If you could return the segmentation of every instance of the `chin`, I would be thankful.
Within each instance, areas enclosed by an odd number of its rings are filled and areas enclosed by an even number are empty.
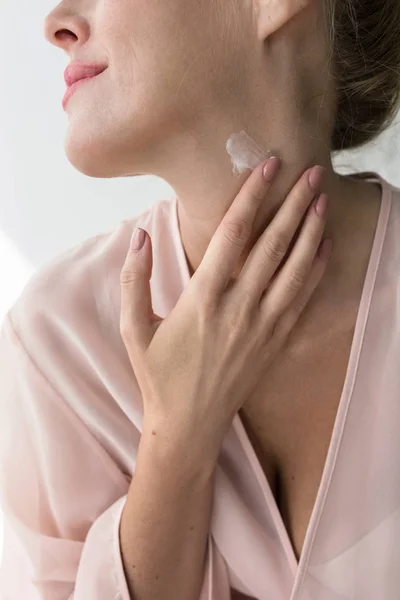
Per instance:
[[[143,156],[153,156],[151,151],[159,142],[161,129],[150,127],[147,120],[138,115],[133,126],[132,119],[119,123],[112,119],[107,120],[100,115],[90,115],[90,110],[77,114],[74,106],[75,112],[71,111],[64,141],[64,151],[69,162],[79,171],[86,176],[96,178],[110,178],[129,177],[149,174],[143,163]]]
[[[114,160],[119,155],[115,148],[106,147],[98,140],[94,142],[90,143],[67,136],[64,145],[65,154],[69,162],[79,171],[86,176],[96,178],[113,178],[134,176],[140,174],[137,172],[132,172],[132,165],[128,168],[119,161]]]

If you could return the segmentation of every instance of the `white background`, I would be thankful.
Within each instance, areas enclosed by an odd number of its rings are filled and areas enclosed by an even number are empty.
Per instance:
[[[159,199],[174,196],[172,188],[159,178],[143,176],[134,178],[108,179],[88,178],[77,171],[66,159],[63,149],[64,136],[67,126],[67,116],[60,104],[65,90],[63,72],[69,61],[64,52],[45,41],[43,37],[43,20],[47,13],[54,8],[55,2],[47,0],[2,0],[0,7],[0,269],[0,323],[8,307],[12,305],[30,276],[54,256],[86,238],[111,228],[124,218],[138,213]],[[335,160],[337,171],[344,172],[363,170],[377,171],[391,183],[400,187],[400,114],[395,124],[374,143],[355,153],[344,153]],[[2,529],[0,511],[0,561],[2,552],[1,543]]]

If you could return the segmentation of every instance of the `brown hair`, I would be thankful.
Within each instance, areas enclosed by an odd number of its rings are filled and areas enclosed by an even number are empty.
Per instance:
[[[393,122],[400,104],[400,0],[326,0],[331,54],[332,73],[337,92],[337,106],[336,121],[332,139],[332,151],[355,148],[371,141]]]

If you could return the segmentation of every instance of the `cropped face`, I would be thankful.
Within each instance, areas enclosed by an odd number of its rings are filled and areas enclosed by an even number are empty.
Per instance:
[[[203,119],[216,118],[237,102],[246,86],[246,79],[251,71],[251,57],[256,55],[255,46],[253,4],[245,0],[64,0],[46,17],[44,33],[47,40],[64,51],[69,62],[77,60],[106,65],[105,71],[78,87],[67,103],[68,129],[65,142],[66,157],[82,172],[92,177],[112,177],[149,172],[157,161],[162,161],[165,150],[180,136],[189,135]]]

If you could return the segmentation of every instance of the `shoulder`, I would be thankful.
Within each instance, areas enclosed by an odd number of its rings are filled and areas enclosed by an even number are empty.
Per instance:
[[[90,362],[97,353],[104,351],[105,344],[121,346],[119,329],[120,307],[120,273],[125,260],[134,226],[143,227],[152,236],[160,235],[160,223],[167,224],[170,211],[170,200],[161,200],[134,217],[126,219],[111,229],[91,237],[61,253],[41,267],[29,280],[17,300],[6,315],[28,355],[41,367],[41,361],[51,360],[53,364],[57,361],[76,366]]]
[[[49,318],[51,314],[68,316],[72,313],[86,318],[88,310],[96,309],[95,305],[105,301],[110,290],[114,288],[115,277],[119,277],[125,259],[133,229],[137,226],[145,228],[151,235],[154,231],[158,221],[168,219],[169,201],[162,200],[138,214],[124,220],[108,230],[86,239],[61,253],[46,263],[31,276],[11,310],[14,322],[23,327],[24,321],[38,315]]]

